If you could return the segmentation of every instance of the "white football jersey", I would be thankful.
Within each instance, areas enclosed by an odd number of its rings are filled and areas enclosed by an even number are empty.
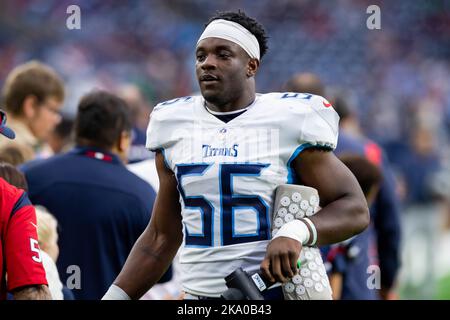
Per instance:
[[[301,151],[309,147],[336,148],[339,116],[323,97],[301,93],[270,93],[258,95],[248,110],[227,123],[220,120],[206,110],[203,96],[192,96],[179,98],[158,104],[153,110],[147,132],[147,147],[151,150],[162,150],[166,164],[176,175],[181,204],[184,239],[180,253],[181,280],[185,291],[195,295],[218,297],[227,289],[224,278],[239,267],[251,273],[257,271],[265,255],[266,247],[270,239],[271,217],[275,189],[279,184],[295,183],[295,176],[290,164]]]

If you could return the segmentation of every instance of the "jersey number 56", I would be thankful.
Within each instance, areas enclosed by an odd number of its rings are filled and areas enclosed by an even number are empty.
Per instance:
[[[256,195],[241,195],[233,193],[233,176],[259,176],[264,168],[268,167],[268,164],[252,163],[219,164],[220,213],[220,236],[222,245],[229,245],[264,240],[268,240],[270,232],[269,213],[269,207],[265,201],[260,197]],[[185,243],[189,246],[210,247],[214,245],[214,213],[215,209],[211,202],[203,196],[187,196],[181,184],[183,176],[202,175],[209,169],[212,164],[183,164],[177,166],[177,172],[178,188],[186,208],[191,209],[198,209],[201,213],[201,218],[203,226],[203,232],[200,234],[189,234],[186,228],[185,236],[186,234]],[[257,218],[257,230],[255,234],[247,235],[235,235],[233,221],[234,217],[234,209],[251,209],[256,212]]]

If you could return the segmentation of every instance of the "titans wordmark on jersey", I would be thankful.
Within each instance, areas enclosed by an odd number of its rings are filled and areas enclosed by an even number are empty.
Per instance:
[[[216,297],[226,290],[224,278],[239,266],[250,272],[258,270],[270,238],[270,219],[275,187],[281,184],[295,182],[295,175],[290,166],[293,159],[305,148],[317,146],[334,149],[337,143],[338,131],[338,116],[329,103],[322,97],[304,93],[271,93],[258,95],[248,110],[226,124],[206,110],[202,96],[184,97],[161,103],[153,110],[147,133],[147,147],[151,150],[162,150],[166,164],[176,175],[181,204],[184,239],[180,254],[181,273],[184,290],[192,294]]]

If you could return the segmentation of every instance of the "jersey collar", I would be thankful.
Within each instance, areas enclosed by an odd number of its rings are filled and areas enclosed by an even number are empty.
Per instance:
[[[96,159],[100,161],[115,164],[122,164],[122,162],[118,156],[112,153],[99,148],[93,147],[87,147],[77,146],[71,150],[70,153],[79,155],[90,158]]]

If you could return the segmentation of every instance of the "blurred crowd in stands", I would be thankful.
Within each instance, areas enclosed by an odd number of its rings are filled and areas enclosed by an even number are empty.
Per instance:
[[[32,1],[0,1],[0,87],[4,87],[6,78],[14,67],[31,60],[38,60],[50,66],[61,76],[65,89],[65,99],[61,110],[62,120],[48,140],[53,153],[69,150],[70,134],[80,97],[96,88],[116,93],[127,101],[130,107],[133,124],[132,144],[128,158],[130,162],[137,162],[153,156],[143,146],[145,142],[145,131],[152,108],[157,102],[198,92],[194,71],[194,48],[203,25],[214,11],[241,8],[264,24],[269,36],[269,49],[257,77],[257,92],[281,91],[285,82],[297,72],[310,72],[320,76],[326,87],[325,97],[338,93],[346,97],[349,107],[358,118],[359,124],[354,133],[366,136],[383,147],[390,162],[396,179],[396,192],[405,208],[412,205],[441,201],[447,213],[447,227],[450,227],[450,69],[450,1],[372,1],[344,0],[336,2],[305,0],[233,0],[223,1],[191,0],[113,1],[87,0],[75,1],[65,0]],[[369,30],[366,26],[366,8],[375,2],[381,7],[381,30]],[[66,26],[66,8],[73,3],[79,5],[81,10],[81,30],[69,30]],[[8,159],[14,166],[24,161]],[[39,156],[46,157],[45,149]]]

